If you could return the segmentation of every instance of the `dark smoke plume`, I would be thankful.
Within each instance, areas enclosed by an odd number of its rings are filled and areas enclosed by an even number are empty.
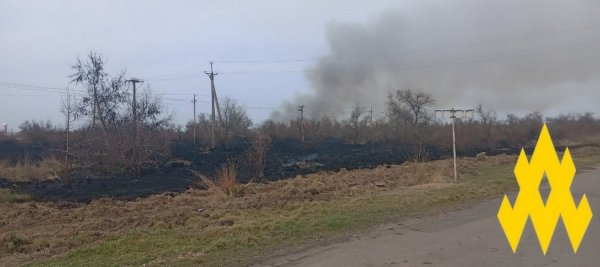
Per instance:
[[[384,113],[386,96],[389,91],[400,89],[417,89],[433,94],[439,107],[474,107],[479,103],[503,113],[523,113],[539,111],[544,113],[598,111],[596,102],[600,99],[600,11],[600,3],[595,1],[523,1],[519,0],[487,1],[468,0],[452,1],[425,1],[419,0],[388,11],[365,23],[331,23],[326,30],[330,52],[307,69],[307,78],[312,86],[311,91],[283,104],[281,110],[272,114],[273,119],[285,121],[297,116],[297,106],[305,104],[305,117],[316,118],[323,116],[348,117],[350,108],[357,104],[373,108],[378,115]]]

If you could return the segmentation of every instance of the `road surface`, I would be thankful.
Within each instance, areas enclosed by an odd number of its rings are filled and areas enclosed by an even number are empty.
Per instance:
[[[583,193],[587,195],[594,216],[577,253],[574,254],[561,220],[558,224],[547,254],[544,257],[530,221],[528,221],[516,254],[512,252],[496,216],[501,203],[501,198],[465,206],[446,213],[407,219],[396,223],[383,225],[366,233],[353,236],[344,242],[317,246],[290,254],[274,255],[257,266],[600,266],[600,168],[577,173],[571,188],[577,205]],[[510,199],[514,205],[514,195]]]

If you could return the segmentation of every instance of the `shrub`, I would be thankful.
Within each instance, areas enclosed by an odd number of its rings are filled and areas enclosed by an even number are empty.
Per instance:
[[[227,197],[232,197],[236,195],[239,191],[239,185],[237,180],[237,176],[236,165],[232,163],[228,163],[222,165],[220,169],[217,170],[216,178],[211,179],[211,178],[195,171],[191,170],[194,174],[200,178],[200,183],[207,187],[210,190],[214,190]]]

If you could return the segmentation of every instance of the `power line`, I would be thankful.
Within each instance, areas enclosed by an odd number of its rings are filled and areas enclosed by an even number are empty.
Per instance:
[[[0,96],[5,97],[42,97],[55,96],[59,96],[56,94],[0,94]]]
[[[161,95],[171,95],[188,96],[193,96],[193,95],[206,97],[210,97],[210,95],[199,94],[189,93],[163,93],[159,92],[156,94]]]
[[[600,47],[600,41],[596,40],[590,40],[564,44],[560,44],[536,48],[532,47],[510,51],[505,51],[474,56],[446,58],[422,61],[417,61],[386,65],[372,66],[368,70],[396,69],[403,70],[443,67],[465,64],[469,64],[502,60],[521,59],[528,56],[552,52],[557,52],[580,51],[586,49],[596,48]],[[0,81],[0,88],[6,88],[60,94],[64,94],[64,88],[50,86]],[[308,70],[292,70],[270,71],[241,71],[221,72],[227,75],[283,75],[297,73],[304,73],[317,71],[316,70]],[[501,41],[514,40],[521,38],[530,38],[543,36],[545,34],[538,34],[527,36],[515,37],[507,39],[488,41],[435,48],[404,51],[396,53],[411,52],[422,52],[485,44]],[[348,72],[357,72],[364,71],[364,68],[346,69],[342,68],[337,71]],[[194,95],[191,93],[162,93],[162,95]],[[248,109],[276,109],[269,107],[251,107]],[[170,101],[189,101],[182,99],[164,99]],[[570,31],[574,31],[578,29],[575,29],[554,32],[554,34]],[[84,90],[73,90],[84,94],[88,92]],[[176,75],[185,75],[191,72],[182,72]],[[173,77],[170,79],[182,79],[187,77]],[[5,94],[4,96],[19,96],[16,94]],[[39,94],[39,96],[52,96],[47,94]],[[290,60],[296,62],[306,60]],[[209,95],[197,95],[206,97]],[[198,71],[190,73],[200,73]],[[252,102],[250,101],[241,101],[244,102]],[[37,96],[32,94],[30,96]]]
[[[0,84],[8,86],[21,87],[33,88],[37,88],[51,90],[59,90],[63,91],[66,89],[64,88],[54,87],[37,85],[21,83],[8,82],[0,81]]]
[[[61,94],[65,92],[65,88],[60,88],[41,86],[26,85],[22,84],[6,83],[0,82],[0,87],[5,88],[24,90],[31,91],[49,92],[56,93],[61,93]],[[78,90],[74,90],[74,91],[79,92],[86,92],[84,91]]]
[[[197,73],[195,74],[191,74],[187,76],[179,77],[170,78],[154,79],[148,80],[151,81],[157,82],[164,81],[180,80],[193,79],[197,79],[201,78],[197,76],[196,77]]]
[[[539,33],[532,33],[521,35],[517,35],[506,38],[498,39],[449,45],[436,47],[426,48],[398,50],[397,51],[391,50],[391,51],[349,56],[331,56],[332,59],[361,58],[381,55],[404,54],[410,54],[445,50],[491,44],[508,42],[518,40],[544,37],[566,33],[587,30],[595,30],[597,26],[584,26],[582,27]],[[314,57],[316,58],[300,59],[263,60],[232,61],[231,60],[215,61],[219,63],[230,64],[244,64],[267,63],[278,63],[301,62],[309,62],[321,60],[324,57]]]
[[[410,49],[398,51],[391,51],[349,56],[329,56],[330,59],[340,59],[351,58],[370,57],[378,55],[409,54],[428,52],[451,49],[507,42],[524,39],[538,38],[572,32],[587,30],[595,30],[595,27],[588,26],[538,33],[532,33],[521,35],[516,35],[511,37],[475,42],[464,43],[451,45],[419,49]],[[323,57],[314,57],[316,58],[298,59],[266,60],[256,60],[238,61],[224,60],[216,62],[228,64],[280,63],[285,62],[304,62],[317,61],[323,59]],[[199,71],[182,71],[177,73],[167,75],[163,75],[152,79],[146,79],[152,81],[164,81],[201,78],[196,75],[203,72]],[[310,70],[285,70],[283,71],[242,71],[220,72],[224,74],[237,75],[277,74],[297,73],[310,72]],[[32,88],[64,91],[64,88],[36,85],[21,83],[6,82],[0,81],[0,85],[10,86],[12,88]],[[408,63],[411,64],[418,64],[418,62]],[[75,91],[85,92],[86,91],[76,90]]]
[[[370,57],[381,55],[395,55],[431,52],[485,45],[505,43],[514,41],[545,37],[572,32],[591,30],[595,30],[596,26],[582,26],[582,27],[537,33],[532,33],[520,35],[516,35],[509,37],[475,42],[471,42],[427,48],[396,50],[391,50],[380,52],[349,56],[333,55],[326,56],[328,59],[333,60],[352,59]],[[281,63],[308,62],[315,62],[323,59],[326,57],[313,57],[315,58],[297,59],[263,60],[229,60],[213,61],[225,64],[248,64]],[[202,72],[198,71],[182,71],[175,73],[161,76],[147,80],[156,81],[166,81],[192,79],[199,79],[200,77],[196,75]],[[258,73],[254,72],[239,73],[231,72],[220,72],[225,74],[246,75],[255,75],[267,72]],[[279,73],[296,73],[305,71],[291,70],[293,71],[285,71]]]
[[[179,102],[183,101],[187,101],[186,99],[182,99],[166,98],[162,98],[162,100],[173,101]]]
[[[372,66],[366,69],[364,67],[351,69],[338,69],[337,72],[362,72],[366,70],[407,70],[429,68],[444,67],[456,65],[479,63],[515,59],[552,52],[567,52],[578,51],[600,47],[600,41],[598,40],[586,46],[586,42],[574,43],[557,45],[540,48],[529,48],[517,50],[470,57],[460,57],[443,59],[426,61],[415,61],[406,63],[386,65]],[[320,71],[312,69],[307,69],[303,70],[266,71],[243,71],[221,72],[226,75],[282,75],[300,73],[310,73]],[[557,48],[568,48],[563,50],[557,50]]]
[[[189,101],[189,99],[177,98],[162,98],[162,100],[177,102],[185,102]],[[203,103],[208,104],[209,102],[210,101],[206,101],[198,100],[197,98],[197,102],[199,103]]]
[[[446,58],[422,61],[416,61],[394,64],[374,66],[369,67],[368,70],[392,70],[397,69],[406,70],[428,68],[446,67],[456,65],[471,64],[497,61],[515,59],[520,59],[524,57],[547,53],[579,51],[596,48],[600,47],[600,40],[578,42],[541,47],[532,47],[521,49],[473,56]],[[262,71],[259,70],[237,71],[223,71],[219,74],[230,75],[247,75],[251,76],[258,75],[275,75],[273,76],[283,75],[311,73],[319,71],[312,69],[305,69],[299,70],[294,70]],[[362,72],[367,70],[363,67],[351,69],[338,69],[339,72]],[[181,77],[177,79],[197,78],[194,76],[188,77]]]
[[[159,81],[166,80],[177,79],[183,75],[187,76],[190,75],[195,75],[200,74],[203,72],[201,71],[182,71],[184,72],[175,73],[167,75],[164,75],[149,79],[147,80],[154,81]]]
[[[258,107],[250,106],[248,107],[244,107],[247,109],[257,109],[272,110],[276,109],[278,108],[270,107]]]

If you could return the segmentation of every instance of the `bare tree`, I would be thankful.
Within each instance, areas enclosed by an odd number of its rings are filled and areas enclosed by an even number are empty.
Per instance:
[[[432,116],[426,108],[436,102],[430,94],[418,91],[415,92],[410,90],[397,90],[394,94],[390,93],[388,96],[388,116],[391,121],[402,126],[402,134],[403,140],[408,146],[408,152],[407,157],[411,158],[415,161],[423,161],[426,157],[425,143],[429,133],[425,131],[420,131],[420,126],[431,120]]]
[[[65,131],[65,137],[66,141],[65,148],[64,168],[68,174],[69,166],[69,154],[70,138],[71,124],[76,118],[74,103],[75,99],[75,95],[71,96],[68,88],[67,88],[65,97],[61,99],[61,105],[60,109],[61,113],[65,116],[65,122],[66,126]]]
[[[169,123],[172,120],[173,114],[164,114],[163,110],[164,108],[162,98],[153,94],[149,84],[144,87],[138,97],[137,109],[138,123],[145,127],[149,127],[153,128],[162,127]],[[126,112],[126,114],[133,114],[130,112]]]
[[[109,124],[113,124],[117,123],[119,111],[125,107],[128,102],[129,94],[126,90],[124,84],[125,71],[111,78],[104,70],[104,60],[99,53],[91,52],[84,62],[78,57],[76,62],[71,68],[75,71],[69,76],[74,84],[84,84],[87,88],[87,95],[82,98],[80,107],[78,107],[78,113],[83,116],[91,116],[92,127],[96,127],[96,120],[100,121],[104,130],[106,130]]]
[[[91,104],[91,108],[88,106],[91,111],[91,115],[92,127],[96,127],[96,121],[98,108],[98,90],[104,82],[107,74],[104,70],[104,61],[98,53],[91,51],[87,57],[87,61],[83,61],[78,57],[76,62],[71,68],[75,71],[69,76],[75,84],[83,84],[87,86],[88,96],[82,100],[87,104]],[[87,108],[83,111],[90,111]]]
[[[98,100],[98,112],[97,110],[98,117],[104,129],[110,126],[115,126],[121,124],[120,120],[124,117],[130,116],[127,114],[123,114],[130,106],[130,92],[127,91],[125,87],[125,72],[123,71],[106,82],[103,86],[99,88],[97,96]]]
[[[355,144],[359,143],[361,131],[367,126],[369,121],[369,117],[365,116],[363,116],[366,112],[366,108],[362,107],[357,103],[351,112],[351,115],[349,123],[353,133],[353,140]]]
[[[35,121],[26,121],[19,125],[21,139],[25,142],[32,143],[48,143],[51,141],[50,134],[51,132],[55,132],[55,128],[49,120],[44,122],[45,121]]]
[[[172,128],[171,122],[174,115],[173,113],[166,114],[163,112],[164,108],[161,96],[153,95],[149,85],[147,84],[138,96],[137,111],[138,135],[138,152],[135,152],[141,161],[143,157],[164,156],[168,153],[168,146],[161,145],[161,142],[158,137],[158,131]],[[134,119],[131,112],[127,111],[128,121],[133,121]],[[128,125],[128,123],[124,121],[123,125]]]
[[[234,99],[229,97],[225,97],[221,103],[222,107],[223,115],[221,125],[222,123],[224,144],[226,148],[230,141],[233,136],[246,136],[249,129],[252,125],[252,122],[247,113],[246,109],[241,105]]]
[[[481,122],[485,125],[493,124],[497,122],[497,115],[495,110],[491,109],[485,110],[482,105],[483,104],[479,104],[476,108],[475,111],[481,120]]]
[[[411,116],[410,112],[401,102],[396,99],[392,93],[388,93],[387,110],[387,116],[390,122],[396,125],[401,126],[411,125]]]
[[[431,94],[419,91],[415,92],[409,89],[407,90],[397,90],[394,95],[390,94],[388,97],[388,112],[391,112],[393,117],[399,117],[405,120],[407,119],[407,111],[410,116],[410,121],[413,126],[416,126],[420,123],[429,121],[432,117],[430,113],[428,112],[427,107],[436,103]]]
[[[74,72],[69,76],[75,84],[81,84],[87,86],[87,93],[77,105],[75,115],[86,117],[91,117],[92,126],[91,130],[81,132],[85,137],[77,148],[78,155],[77,159],[91,167],[95,167],[139,173],[143,162],[155,160],[166,155],[169,150],[161,136],[157,134],[157,130],[167,130],[172,127],[170,123],[172,115],[168,114],[164,116],[161,98],[152,95],[149,85],[144,88],[139,96],[139,104],[136,109],[137,131],[131,127],[134,119],[130,101],[131,95],[125,86],[125,71],[110,77],[104,70],[104,59],[97,53],[91,52],[85,60],[78,59],[72,67]],[[102,131],[96,131],[96,121],[100,122]]]
[[[484,135],[484,139],[487,144],[487,146],[491,148],[495,148],[495,145],[497,141],[497,129],[498,120],[497,115],[495,110],[491,109],[485,110],[480,103],[475,110],[476,113],[479,117],[481,121],[481,126],[483,127]]]

